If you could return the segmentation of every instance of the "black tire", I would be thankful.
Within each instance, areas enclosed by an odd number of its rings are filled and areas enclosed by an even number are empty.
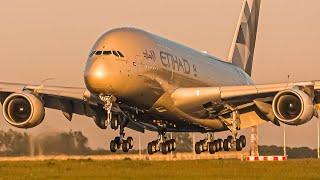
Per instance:
[[[225,139],[223,142],[223,147],[224,151],[230,151],[230,143],[229,139]]]
[[[236,149],[237,151],[241,151],[242,149],[242,143],[240,139],[237,139],[236,142]]]
[[[112,152],[116,152],[117,149],[117,145],[115,141],[113,140],[111,140],[110,145],[110,151]]]
[[[117,137],[115,137],[114,141],[118,150],[119,149],[121,148],[121,142],[120,144],[121,140],[121,139],[118,135]]]
[[[113,116],[111,120],[111,129],[116,130],[118,129],[119,125],[119,123],[118,116]]]
[[[119,144],[121,140],[121,139],[118,135],[117,138],[116,136],[114,140],[116,144]]]
[[[213,142],[216,147],[215,153],[216,151],[217,153],[220,149],[220,145],[218,140],[214,140],[214,142]]]
[[[209,145],[209,153],[211,154],[215,154],[213,153],[217,152],[217,147],[215,142],[210,142]]]
[[[129,145],[129,149],[132,149],[134,144],[133,138],[132,137],[129,137],[128,136],[127,141]]]
[[[171,142],[172,143],[173,151],[177,150],[176,149],[176,143],[175,139],[172,139]]]
[[[154,153],[153,148],[153,142],[152,142],[148,143],[148,145],[147,150],[149,155],[152,155]]]
[[[219,147],[220,147],[219,150],[220,151],[224,150],[223,149],[223,140],[222,139],[218,139]]]
[[[162,154],[167,154],[168,152],[168,147],[167,142],[166,144],[165,142],[161,144],[161,148]]]
[[[130,147],[129,149],[129,142],[128,144],[127,140],[123,140],[122,147],[123,152],[125,152],[125,153],[129,151]]]
[[[240,140],[242,144],[242,148],[246,147],[246,137],[243,135],[242,134],[239,138],[239,140]]]
[[[173,151],[173,145],[171,140],[167,141],[166,142],[167,147],[168,146],[167,150],[168,148],[168,152],[169,152]]]
[[[199,142],[198,141],[195,145],[195,150],[196,154],[201,154],[202,151],[200,145],[201,147],[201,143]]]
[[[153,149],[153,151],[154,153],[160,151],[160,147],[158,145],[158,141],[153,141],[152,143],[153,147],[152,145]]]

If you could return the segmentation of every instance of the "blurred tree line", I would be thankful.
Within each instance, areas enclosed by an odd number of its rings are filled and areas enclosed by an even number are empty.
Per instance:
[[[192,140],[191,133],[173,133],[173,137],[176,141],[176,143],[177,147],[176,152],[192,152],[193,150],[193,145]]]
[[[6,131],[0,131],[0,156],[18,156],[41,155],[55,155],[59,154],[70,155],[80,155],[89,154],[93,151],[88,146],[88,138],[83,135],[81,131],[73,131],[56,133],[44,134],[35,137],[31,136],[26,133],[22,133],[11,130]]]
[[[317,158],[317,149],[312,149],[308,147],[298,147],[290,148],[292,147],[287,147],[286,149],[288,157],[289,158],[293,159],[306,158]],[[270,146],[265,146],[259,146],[259,154],[264,156],[273,155],[282,155],[284,154],[283,147],[275,146],[274,145]]]

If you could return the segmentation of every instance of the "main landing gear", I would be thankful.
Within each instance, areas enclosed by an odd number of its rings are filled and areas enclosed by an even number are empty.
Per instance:
[[[118,136],[113,140],[111,140],[110,144],[110,148],[111,152],[115,152],[119,149],[122,148],[122,151],[126,153],[130,151],[129,150],[133,148],[133,139],[132,137],[128,137],[127,139],[122,138]]]
[[[227,117],[219,116],[219,118],[228,128],[231,132],[233,136],[228,136],[227,138],[222,141],[222,139],[214,140],[213,133],[208,133],[205,139],[200,141],[195,144],[195,152],[198,154],[202,153],[200,152],[208,151],[212,154],[223,150],[226,151],[241,151],[246,145],[246,140],[245,136],[241,135],[238,140],[237,138],[237,134],[240,129],[240,114],[237,108],[233,107],[229,105],[226,105],[226,109],[227,107],[231,112],[231,113],[230,117]]]
[[[224,151],[241,151],[246,145],[246,137],[243,135],[241,135],[238,139],[231,136],[229,136],[225,139],[224,139],[223,143],[223,147]]]
[[[195,150],[196,154],[201,154],[202,152],[209,151],[210,154],[214,154],[214,153],[222,151],[241,151],[246,145],[246,140],[245,136],[241,135],[239,138],[239,139],[234,138],[231,136],[229,136],[225,139],[224,140],[220,139],[214,140],[214,138],[213,133],[208,133],[205,139],[199,141],[195,143]]]
[[[206,138],[195,143],[195,151],[197,154],[201,154],[203,152],[208,151],[211,153],[209,154],[214,154],[216,152],[222,151],[223,149],[223,143],[222,139],[220,139],[214,140],[214,138],[213,133],[208,133],[206,136]]]
[[[175,139],[169,139],[168,141],[165,135],[165,132],[161,132],[159,133],[159,137],[158,139],[153,141],[149,143],[148,144],[147,148],[148,154],[152,155],[153,154],[160,151],[163,153],[161,154],[166,154],[176,150],[176,143]]]

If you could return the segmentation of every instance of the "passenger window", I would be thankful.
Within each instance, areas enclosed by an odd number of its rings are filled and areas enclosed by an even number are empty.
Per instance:
[[[101,55],[102,53],[102,51],[96,51],[96,55]]]
[[[125,56],[119,51],[116,52],[120,55],[119,56],[123,58]]]
[[[112,54],[111,51],[103,51],[103,55],[108,55]]]
[[[119,57],[118,53],[116,51],[112,51],[112,52],[115,56]]]

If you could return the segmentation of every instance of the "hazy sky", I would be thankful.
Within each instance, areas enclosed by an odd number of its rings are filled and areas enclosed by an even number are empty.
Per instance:
[[[131,26],[138,27],[175,41],[180,42],[196,49],[204,51],[221,58],[226,58],[230,46],[243,0],[174,0],[148,1],[150,0],[123,1],[93,0],[89,1],[63,0],[50,1],[36,0],[12,0],[0,2],[0,20],[1,24],[0,33],[0,81],[35,83],[39,83],[46,78],[56,78],[47,84],[83,87],[83,70],[87,55],[89,50],[99,35],[106,31],[119,26]],[[320,21],[319,0],[262,0],[261,11],[254,64],[253,79],[256,83],[277,82],[287,81],[287,75],[291,74],[291,81],[311,80],[320,79],[320,74],[317,74],[320,64],[318,55],[320,50]],[[36,134],[40,132],[67,130],[71,129],[83,131],[89,138],[91,147],[108,147],[110,139],[117,134],[110,130],[99,130],[91,119],[77,116],[71,123],[64,119],[60,112],[47,109],[47,118],[40,126],[30,130],[22,130]],[[307,124],[297,127],[288,127],[287,141],[289,146],[307,146],[316,147],[316,119]],[[282,144],[282,128],[267,124],[259,127],[260,144]],[[143,144],[157,136],[153,133],[147,133],[143,139]],[[9,127],[1,117],[1,128],[8,129]],[[137,138],[137,132],[132,135]],[[126,133],[132,134],[132,130]]]

